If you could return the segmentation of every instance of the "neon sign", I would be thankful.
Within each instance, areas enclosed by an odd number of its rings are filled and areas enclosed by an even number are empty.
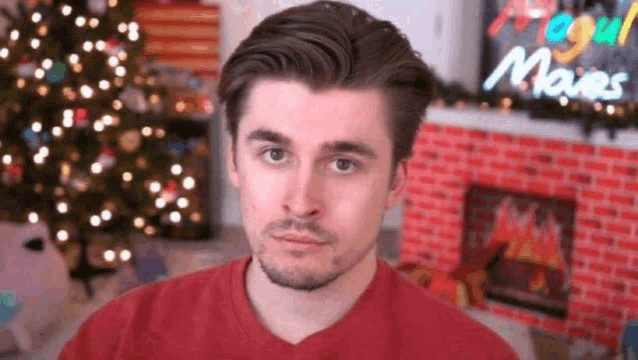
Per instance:
[[[508,69],[512,68],[511,81],[512,86],[518,86],[537,64],[540,64],[537,80],[534,85],[533,96],[538,98],[543,94],[550,96],[557,96],[563,93],[571,98],[577,98],[581,93],[593,101],[598,99],[609,100],[618,100],[622,95],[622,83],[629,80],[629,75],[623,71],[610,76],[602,71],[586,72],[574,85],[575,73],[571,70],[559,68],[549,72],[552,57],[560,64],[570,64],[592,42],[600,44],[625,46],[629,31],[638,13],[638,0],[634,1],[624,20],[619,17],[610,18],[604,17],[594,18],[586,15],[575,18],[567,12],[561,12],[552,16],[557,9],[557,0],[535,0],[534,7],[530,7],[527,0],[510,0],[486,31],[490,37],[496,36],[509,19],[515,18],[514,31],[522,31],[532,19],[542,19],[536,41],[541,44],[549,43],[554,44],[568,40],[573,46],[563,51],[557,49],[551,50],[545,46],[539,49],[526,60],[525,48],[518,46],[511,50],[483,84],[483,90],[488,91],[492,90],[498,81],[504,76]]]

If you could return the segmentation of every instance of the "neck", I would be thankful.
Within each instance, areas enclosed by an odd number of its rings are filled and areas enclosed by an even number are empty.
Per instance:
[[[261,323],[273,333],[279,337],[294,343],[300,342],[304,338],[331,326],[343,317],[353,306],[369,285],[374,277],[377,265],[375,246],[354,266],[337,279],[325,287],[309,293],[280,287],[270,281],[253,256],[248,267],[246,277],[246,287],[249,300]]]

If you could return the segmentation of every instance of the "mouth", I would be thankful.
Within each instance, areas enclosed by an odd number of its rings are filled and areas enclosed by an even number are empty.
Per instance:
[[[326,245],[329,243],[324,242],[320,242],[309,238],[303,237],[299,237],[286,236],[282,237],[272,237],[277,241],[293,243],[307,245]]]

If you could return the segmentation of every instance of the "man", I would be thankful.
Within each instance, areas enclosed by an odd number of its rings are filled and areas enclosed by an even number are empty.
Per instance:
[[[406,280],[377,255],[376,239],[386,210],[399,202],[406,184],[408,160],[414,139],[431,96],[432,74],[392,23],[378,20],[351,5],[322,1],[288,9],[265,19],[235,51],[223,68],[219,86],[220,101],[226,106],[227,128],[232,138],[227,161],[231,182],[239,189],[243,223],[253,254],[204,271],[150,285],[112,301],[84,324],[74,339],[67,344],[62,359],[490,359],[508,360],[517,358],[502,339],[455,308]]]

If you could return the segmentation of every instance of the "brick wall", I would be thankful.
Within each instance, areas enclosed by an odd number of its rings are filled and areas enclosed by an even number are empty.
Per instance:
[[[414,147],[414,155],[409,164],[409,174],[402,231],[401,262],[416,261],[436,266],[440,270],[451,271],[460,261],[464,207],[464,194],[471,182],[542,195],[573,199],[577,202],[573,248],[572,275],[573,290],[570,295],[567,320],[559,320],[520,308],[490,302],[490,310],[498,314],[521,321],[544,330],[587,338],[609,347],[616,348],[625,322],[638,317],[638,151],[553,140],[424,123],[419,132]]]

